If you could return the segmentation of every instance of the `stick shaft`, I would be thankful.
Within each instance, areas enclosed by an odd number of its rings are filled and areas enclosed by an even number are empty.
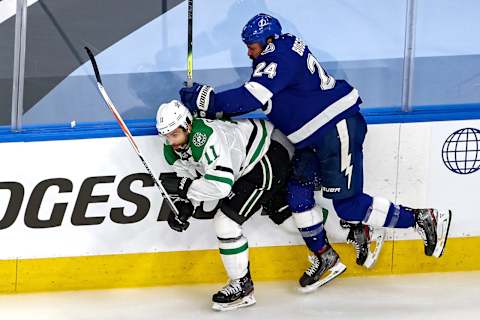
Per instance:
[[[191,87],[193,84],[193,0],[188,0],[188,28],[187,51],[187,87]]]
[[[163,197],[167,202],[170,208],[178,218],[179,214],[178,210],[176,207],[170,197],[161,183],[158,179],[153,173],[148,164],[145,160],[143,156],[139,147],[135,141],[129,129],[108,95],[102,83],[98,67],[95,59],[91,51],[87,46],[85,48],[92,64],[97,82],[97,87],[101,95],[107,106],[113,114],[121,129],[127,138],[129,142],[154,182],[154,183],[160,191]]]

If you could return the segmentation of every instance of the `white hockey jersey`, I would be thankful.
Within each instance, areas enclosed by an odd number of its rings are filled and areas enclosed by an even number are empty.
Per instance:
[[[264,120],[255,120],[249,119],[234,121],[210,120],[197,118],[192,121],[192,130],[189,136],[189,151],[187,155],[180,155],[168,144],[164,144],[164,155],[167,162],[171,165],[173,170],[180,176],[194,179],[187,193],[188,199],[200,202],[205,201],[219,200],[228,196],[234,183],[242,176],[250,172],[253,168],[267,152],[270,144],[273,128],[272,124]]]

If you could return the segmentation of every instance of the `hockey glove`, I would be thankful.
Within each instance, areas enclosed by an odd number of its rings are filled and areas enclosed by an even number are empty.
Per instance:
[[[193,115],[198,116],[202,118],[215,119],[216,115],[214,109],[214,100],[215,94],[212,87],[207,85],[202,85],[197,83],[193,83],[192,87],[183,87],[179,92],[181,99],[182,103],[188,108]]]
[[[266,203],[262,204],[263,209],[262,210],[261,215],[268,215],[269,217],[275,224],[280,225],[292,216],[292,212],[288,206],[287,199],[287,192],[286,188],[282,188],[282,189],[276,192]]]
[[[189,226],[188,220],[193,214],[194,208],[190,201],[181,198],[177,198],[173,200],[175,206],[179,212],[179,216],[175,218],[175,213],[171,212],[167,220],[168,224],[173,231],[181,232],[185,231]]]
[[[160,178],[161,182],[168,194],[178,195],[180,198],[187,199],[187,193],[189,188],[193,181],[192,179],[185,177],[179,177],[174,173],[161,173]]]

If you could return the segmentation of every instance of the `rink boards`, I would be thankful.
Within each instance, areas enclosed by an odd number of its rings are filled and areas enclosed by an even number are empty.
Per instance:
[[[171,230],[160,214],[161,196],[146,175],[143,167],[124,137],[111,138],[5,143],[0,144],[3,168],[0,183],[0,276],[0,291],[5,292],[141,286],[224,281],[225,277],[218,253],[211,221],[194,220],[187,232],[177,233]],[[373,270],[369,271],[356,267],[353,249],[344,243],[346,234],[338,225],[338,219],[327,202],[322,204],[327,213],[326,229],[348,268],[347,275],[358,275],[467,270],[480,270],[480,225],[475,198],[480,180],[479,172],[467,173],[480,165],[475,157],[480,158],[480,135],[456,136],[446,144],[447,138],[458,129],[480,128],[480,121],[463,121],[370,125],[365,145],[365,189],[367,193],[386,197],[398,203],[414,207],[435,207],[453,210],[454,215],[445,256],[438,260],[423,256],[423,246],[414,230],[391,231],[379,262]],[[255,279],[297,279],[307,265],[307,252],[300,237],[277,227],[266,217],[257,214],[245,224],[245,233],[249,240],[252,270]],[[136,137],[146,159],[157,173],[169,170],[162,156],[160,140],[155,136]],[[442,149],[454,154],[445,165]],[[451,171],[447,166],[456,168],[461,174]]]

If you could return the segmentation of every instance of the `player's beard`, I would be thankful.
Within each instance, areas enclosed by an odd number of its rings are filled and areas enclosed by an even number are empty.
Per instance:
[[[173,146],[172,144],[172,147],[176,153],[180,156],[180,158],[184,160],[188,159],[191,155],[190,148],[188,143],[178,146]]]
[[[175,151],[181,153],[179,152],[184,152],[188,150],[189,146],[188,147],[188,143],[184,143],[186,144],[178,145],[172,145],[172,146]]]

